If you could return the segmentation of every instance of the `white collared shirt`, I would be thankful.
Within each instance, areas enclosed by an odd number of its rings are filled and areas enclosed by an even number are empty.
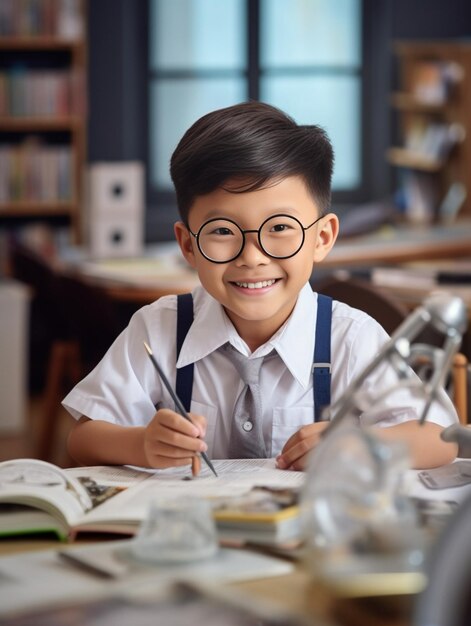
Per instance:
[[[277,455],[289,437],[302,426],[313,422],[312,368],[318,295],[306,284],[290,317],[268,342],[252,353],[238,334],[221,305],[201,287],[194,289],[194,321],[186,337],[176,365],[176,296],[166,296],[136,312],[128,326],[118,337],[96,368],[63,399],[63,406],[77,419],[83,414],[89,418],[128,426],[145,426],[153,417],[157,408],[174,408],[174,404],[152,365],[142,342],[148,343],[169,380],[174,386],[176,377],[176,368],[195,363],[191,411],[206,417],[207,425],[206,441],[210,458],[227,458],[233,408],[243,385],[233,365],[217,348],[229,342],[244,355],[255,357],[264,356],[274,349],[279,356],[263,363],[260,376],[263,404],[263,428],[265,440],[272,456]],[[364,313],[339,302],[333,301],[331,347],[332,365],[331,402],[337,401],[351,382],[373,358],[388,339],[388,335],[377,322]],[[402,388],[382,401],[381,407],[359,416],[363,423],[387,426],[417,418],[423,403]],[[370,375],[364,385],[365,392],[377,393],[397,380],[390,367],[382,366]],[[451,402],[446,396],[447,411],[436,402],[427,419],[445,426],[458,421]]]

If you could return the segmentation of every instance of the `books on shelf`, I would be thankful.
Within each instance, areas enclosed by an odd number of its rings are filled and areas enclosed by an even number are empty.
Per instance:
[[[47,203],[62,202],[69,202],[73,200],[74,190],[74,153],[70,146],[64,145],[46,145],[32,137],[19,144],[0,144],[0,212],[2,203],[27,202]]]
[[[273,459],[256,459],[213,461],[218,473],[218,479],[205,467],[198,478],[190,480],[190,468],[151,471],[126,467],[111,467],[105,466],[74,468],[63,470],[54,465],[31,459],[18,459],[0,463],[0,535],[43,533],[53,533],[62,540],[73,539],[77,534],[91,532],[133,535],[147,516],[150,504],[155,498],[200,497],[210,500],[221,541],[230,543],[293,544],[300,539],[300,513],[297,503],[298,495],[305,473],[277,470]]]
[[[468,195],[466,185],[460,182],[456,181],[450,184],[442,200],[438,209],[439,216],[442,223],[451,223],[455,220],[461,209]]]
[[[0,5],[0,37],[22,37],[53,36],[73,41],[78,40],[83,34],[84,28],[83,17],[81,11],[81,0],[1,0]]]
[[[467,41],[419,40],[396,41],[394,46],[398,69],[398,81],[396,89],[391,95],[391,103],[395,112],[397,134],[400,138],[398,144],[387,149],[386,158],[389,163],[400,170],[399,177],[405,170],[426,173],[433,179],[437,197],[433,201],[433,218],[442,221],[452,221],[459,211],[463,216],[470,214],[470,197],[467,193],[469,165],[468,139],[470,134],[468,93],[471,57],[471,47]],[[397,195],[399,210],[404,208],[403,196],[418,195],[423,206],[430,204],[428,199],[429,184],[413,176],[407,182],[409,187]],[[415,221],[424,221],[421,216],[429,212],[419,207]]]
[[[431,172],[405,168],[401,174],[401,185],[398,196],[402,210],[410,222],[420,224],[428,224],[436,218],[443,224],[455,221],[467,196],[467,188],[461,183],[453,181],[443,195],[437,180]]]
[[[453,147],[464,139],[464,130],[461,125],[457,124],[439,123],[433,123],[427,122],[423,119],[417,118],[409,127],[405,139],[405,148],[412,154],[416,155],[421,159],[439,163],[444,161],[448,156]]]
[[[439,199],[436,181],[432,175],[426,172],[416,171],[411,169],[407,169],[402,172],[401,183],[402,207],[407,218],[411,223],[422,224],[427,224],[431,222],[436,214]]]
[[[412,82],[412,93],[417,101],[427,104],[446,104],[453,86],[461,80],[464,75],[464,71],[460,64],[451,61],[423,59],[415,62],[413,69]]]
[[[0,220],[5,223],[20,218],[22,222],[35,221],[57,225],[56,217],[61,216],[61,224],[66,221],[79,240],[82,227],[82,167],[86,155],[87,83],[87,0],[0,0],[0,118]]]
[[[465,139],[465,130],[461,124],[433,123],[417,116],[408,126],[405,136],[403,147],[393,147],[388,149],[387,154],[389,162],[399,167],[421,173],[438,174],[445,166],[448,158],[454,147]]]
[[[5,71],[0,71],[0,117],[29,118],[56,118],[82,115],[85,113],[83,103],[83,76],[80,70],[31,70],[23,66],[15,65]]]

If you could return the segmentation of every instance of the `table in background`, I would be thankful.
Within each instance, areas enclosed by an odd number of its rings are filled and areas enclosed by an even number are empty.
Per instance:
[[[404,225],[394,227],[386,226],[371,234],[338,240],[328,257],[321,264],[323,268],[345,268],[349,266],[370,265],[390,263],[405,263],[415,261],[443,259],[471,256],[471,220],[462,220],[453,224],[427,227],[422,226]]]

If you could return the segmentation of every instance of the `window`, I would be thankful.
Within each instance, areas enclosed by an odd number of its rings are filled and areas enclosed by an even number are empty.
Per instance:
[[[336,155],[333,188],[339,198],[344,193],[355,194],[362,185],[362,93],[363,83],[362,60],[362,0],[195,0],[149,0],[148,170],[150,204],[168,206],[173,196],[169,172],[169,160],[172,152],[183,133],[196,119],[208,111],[250,99],[258,99],[279,107],[303,124],[316,123],[324,127],[331,137]]]
[[[262,0],[260,7],[260,47],[259,62],[260,100],[273,104],[290,114],[300,124],[318,123],[326,129],[334,145],[336,160],[333,182],[333,190],[355,189],[360,183],[360,151],[361,45],[360,1],[354,0]]]

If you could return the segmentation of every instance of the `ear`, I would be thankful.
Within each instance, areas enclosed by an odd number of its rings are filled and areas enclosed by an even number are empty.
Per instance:
[[[196,265],[195,260],[194,247],[193,249],[194,243],[192,240],[192,236],[183,222],[180,221],[174,224],[174,233],[177,241],[179,245],[181,251],[185,259],[193,269]]]
[[[313,259],[314,263],[318,263],[325,259],[334,245],[339,232],[339,221],[337,216],[333,213],[329,213],[320,220],[318,229],[316,245]]]

